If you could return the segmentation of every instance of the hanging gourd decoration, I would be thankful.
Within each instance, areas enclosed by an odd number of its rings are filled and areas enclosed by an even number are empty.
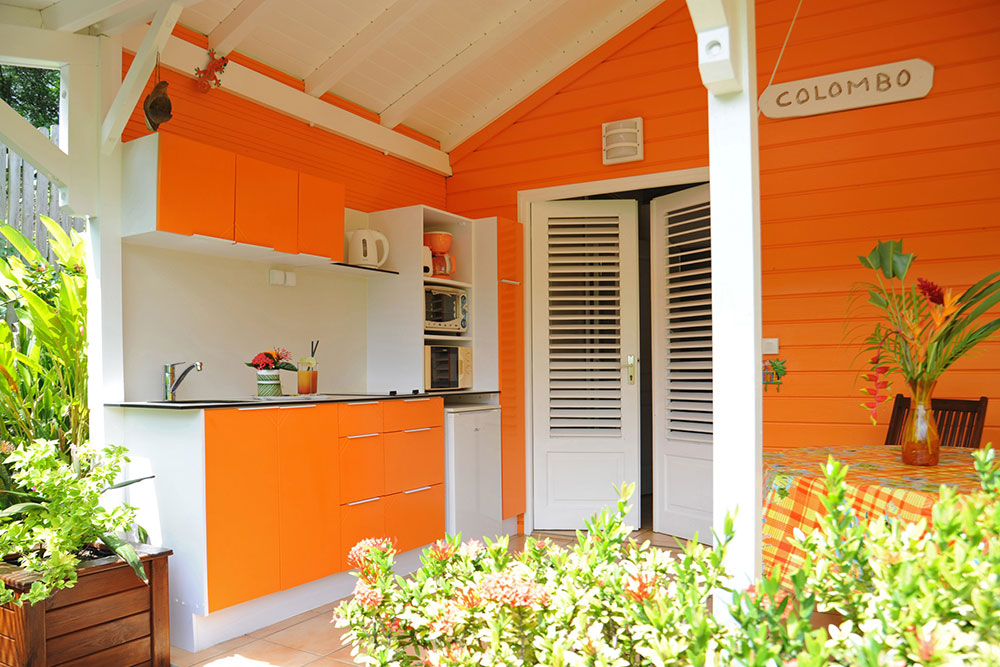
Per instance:
[[[220,77],[229,61],[226,56],[216,57],[214,49],[208,49],[209,62],[205,69],[200,68],[196,68],[195,73],[197,80],[197,85],[199,90],[206,93],[210,90],[212,86],[218,88],[222,87]]]
[[[155,132],[160,125],[172,119],[172,105],[167,93],[168,82],[160,79],[159,57],[157,57],[156,76],[156,83],[153,89],[144,99],[143,105],[146,127]]]

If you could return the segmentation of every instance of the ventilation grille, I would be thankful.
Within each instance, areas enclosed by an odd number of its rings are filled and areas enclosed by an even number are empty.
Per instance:
[[[711,444],[713,425],[710,213],[710,204],[705,203],[671,211],[666,215],[667,317],[666,336],[667,362],[667,438]]]
[[[619,221],[617,217],[571,218],[553,217],[548,220],[548,323],[549,427],[551,436],[586,436],[621,437],[621,319]]]

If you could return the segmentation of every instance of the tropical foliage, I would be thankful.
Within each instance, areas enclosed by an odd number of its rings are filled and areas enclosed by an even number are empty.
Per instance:
[[[1000,504],[1000,474],[991,449],[975,453],[984,492],[962,497],[943,487],[930,524],[902,525],[879,518],[866,525],[845,503],[845,467],[831,460],[825,467],[827,515],[815,535],[796,537],[807,556],[802,569],[790,575],[792,591],[781,590],[782,573],[776,571],[748,589],[733,593],[732,626],[719,622],[710,610],[711,597],[729,594],[722,565],[732,534],[730,523],[711,549],[691,542],[678,555],[633,541],[624,523],[629,487],[614,511],[605,511],[593,519],[572,549],[529,538],[521,554],[511,554],[506,539],[484,544],[448,537],[423,552],[423,567],[408,579],[393,574],[395,552],[389,540],[366,540],[354,547],[350,557],[358,578],[354,596],[335,611],[334,621],[349,628],[344,638],[371,665],[699,666],[704,665],[779,666],[1000,665]],[[839,612],[843,621],[823,627],[817,612]]]
[[[59,122],[59,104],[60,74],[58,70],[0,64],[0,99],[6,102],[36,127],[47,127]]]

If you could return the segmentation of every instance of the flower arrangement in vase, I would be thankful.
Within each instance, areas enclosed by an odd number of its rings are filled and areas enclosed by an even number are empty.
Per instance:
[[[1000,272],[991,273],[956,297],[951,288],[943,288],[929,280],[918,278],[915,284],[906,284],[906,275],[916,255],[902,252],[902,240],[878,242],[868,256],[859,258],[863,267],[874,270],[876,282],[862,284],[869,297],[868,302],[882,310],[884,318],[865,339],[864,352],[871,352],[870,371],[862,375],[871,385],[862,390],[870,398],[861,405],[871,411],[871,420],[875,424],[877,405],[888,399],[889,375],[900,374],[911,390],[912,403],[902,434],[902,462],[912,465],[937,465],[940,441],[931,407],[931,400],[935,385],[944,371],[976,345],[1000,329],[1000,317],[976,325],[981,317],[1000,302]]]
[[[257,369],[257,384],[258,396],[265,397],[282,395],[279,372],[283,370],[296,371],[296,367],[291,361],[291,354],[284,348],[277,347],[271,350],[267,350],[256,355],[246,365]]]

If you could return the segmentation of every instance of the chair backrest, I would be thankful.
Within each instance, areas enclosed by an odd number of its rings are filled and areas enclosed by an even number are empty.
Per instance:
[[[981,397],[977,400],[944,399],[932,398],[931,406],[937,425],[941,446],[976,448],[980,446],[985,420],[988,398]],[[903,427],[910,409],[910,398],[897,393],[894,401],[885,443],[887,445],[900,445]]]

